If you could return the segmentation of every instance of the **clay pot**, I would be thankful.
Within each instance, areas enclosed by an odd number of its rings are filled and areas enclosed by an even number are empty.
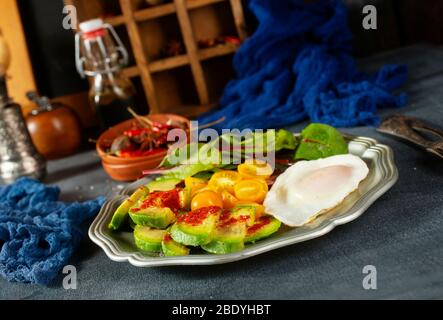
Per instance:
[[[61,104],[53,103],[53,109],[47,110],[41,110],[37,112],[29,114],[26,118],[27,128],[38,151],[47,159],[58,159],[75,153],[81,145],[81,127],[78,119],[75,113],[67,107]]]
[[[144,170],[156,168],[161,162],[164,157],[167,153],[167,151],[162,152],[149,156],[129,158],[123,158],[107,154],[105,150],[111,144],[114,139],[125,131],[133,127],[133,124],[138,123],[134,118],[120,123],[110,128],[101,135],[97,141],[96,148],[98,154],[102,160],[102,164],[104,169],[112,179],[120,181],[131,181],[136,180],[142,176],[142,171]],[[189,120],[181,116],[172,114],[153,114],[148,116],[152,121],[155,121],[165,123],[170,119],[174,121],[187,122],[189,126]]]

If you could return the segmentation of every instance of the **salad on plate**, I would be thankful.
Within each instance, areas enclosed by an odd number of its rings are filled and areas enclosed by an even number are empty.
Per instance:
[[[246,136],[222,135],[213,141],[193,146],[189,144],[170,151],[158,169],[145,171],[146,175],[156,174],[155,179],[140,187],[118,207],[107,227],[115,232],[129,229],[133,230],[134,242],[139,250],[166,256],[181,256],[203,251],[212,254],[226,254],[242,250],[246,245],[271,236],[279,230],[282,224],[292,227],[302,226],[341,203],[347,196],[355,190],[368,173],[367,165],[359,157],[349,154],[347,143],[343,137],[335,128],[322,124],[309,124],[298,137],[286,130],[271,130]],[[259,147],[261,156],[248,152],[251,145]],[[236,143],[228,144],[230,148],[224,148],[222,142],[232,142],[237,139]],[[186,156],[180,158],[180,152]]]

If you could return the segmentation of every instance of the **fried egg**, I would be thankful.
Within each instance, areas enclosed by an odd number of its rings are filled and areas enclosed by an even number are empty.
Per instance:
[[[290,167],[278,177],[266,197],[264,201],[265,212],[273,216],[289,226],[301,226],[312,220],[318,215],[327,211],[337,206],[351,193],[358,188],[360,183],[368,174],[369,170],[365,162],[360,158],[354,155],[347,154],[345,155],[338,155],[316,160],[306,161],[299,161]]]

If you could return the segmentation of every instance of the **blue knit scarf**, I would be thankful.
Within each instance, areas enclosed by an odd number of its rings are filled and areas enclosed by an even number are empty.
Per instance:
[[[347,24],[347,9],[340,0],[321,0],[308,4],[303,0],[249,0],[249,8],[256,17],[259,23],[257,30],[239,49],[234,58],[234,68],[238,77],[227,84],[220,102],[219,109],[204,115],[199,119],[202,124],[213,121],[225,116],[226,120],[215,126],[216,129],[227,128],[276,128],[292,124],[308,118],[313,122],[320,122],[339,127],[345,127],[361,125],[376,125],[380,122],[376,112],[378,107],[400,107],[406,103],[406,94],[395,96],[391,92],[403,84],[408,76],[406,66],[387,65],[374,75],[366,75],[357,70],[352,54],[352,35]]]
[[[102,197],[82,203],[66,203],[57,201],[60,192],[59,188],[45,185],[37,181],[26,178],[21,178],[16,183],[0,188],[0,274],[9,281],[32,283],[47,285],[57,276],[59,272],[68,262],[83,235],[82,223],[96,214],[104,201]]]

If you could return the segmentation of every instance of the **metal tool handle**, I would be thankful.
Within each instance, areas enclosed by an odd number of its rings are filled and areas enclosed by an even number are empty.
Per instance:
[[[388,117],[382,122],[377,131],[395,136],[407,140],[432,153],[442,158],[443,158],[443,131],[439,129],[426,124],[416,118],[408,116],[396,114]],[[436,138],[431,140],[422,134],[425,133]]]

